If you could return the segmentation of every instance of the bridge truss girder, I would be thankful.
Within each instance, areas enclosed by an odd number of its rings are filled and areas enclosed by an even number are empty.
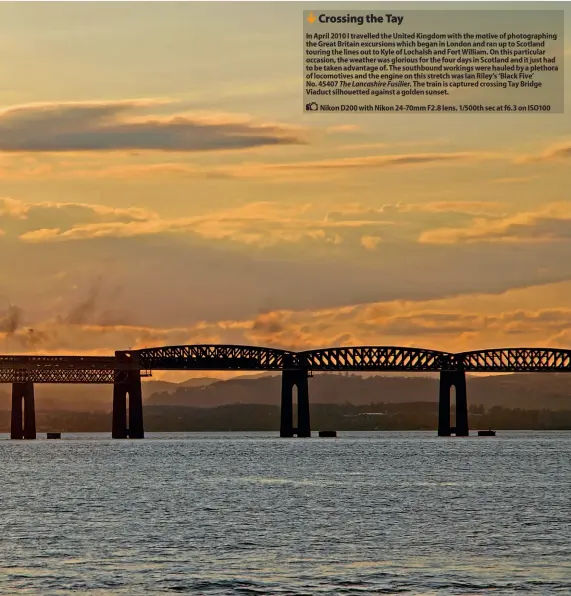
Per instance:
[[[141,377],[151,376],[151,370],[237,370],[262,371],[306,370],[312,372],[344,371],[363,372],[437,372],[446,371],[483,372],[571,372],[571,350],[535,348],[510,348],[451,353],[409,347],[379,346],[338,347],[298,352],[290,352],[266,347],[222,345],[188,345],[184,346],[169,346],[132,351],[121,351],[110,357],[70,356],[0,356],[0,383],[42,383],[109,384],[126,382],[130,371],[139,370]]]
[[[343,347],[309,351],[297,353],[298,361],[312,371],[367,371],[371,372],[380,371],[400,372],[405,371],[432,371],[437,372],[445,369],[456,368],[453,355],[447,353],[417,348],[365,346],[361,347]]]
[[[139,370],[137,362],[117,362],[116,357],[66,356],[44,356],[28,355],[18,356],[10,355],[8,356],[0,356],[0,383],[55,383],[84,384],[110,384],[127,382],[128,372],[134,370]],[[150,372],[143,370],[141,376],[150,376]]]
[[[525,348],[506,348],[475,351],[456,354],[456,358],[466,372],[505,372],[509,373],[520,372],[571,372],[571,350],[557,349]]]
[[[296,369],[296,354],[282,350],[262,347],[234,345],[182,345],[145,349],[137,351],[138,356],[141,367],[150,370],[273,370]]]

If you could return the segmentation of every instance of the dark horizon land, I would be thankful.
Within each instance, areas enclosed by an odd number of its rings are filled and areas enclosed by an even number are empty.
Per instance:
[[[249,377],[242,376],[224,380],[208,377],[194,377],[180,383],[150,380],[142,383],[145,427],[149,432],[192,431],[279,431],[281,376],[269,373]],[[313,429],[334,428],[338,430],[432,430],[437,428],[439,384],[438,377],[394,375],[317,374],[310,380],[311,414]],[[470,426],[473,432],[479,429],[559,430],[571,429],[571,404],[569,400],[569,382],[567,374],[553,373],[548,383],[543,374],[468,375]],[[111,386],[38,385],[36,392],[36,413],[38,432],[109,432],[111,425]],[[0,432],[8,432],[10,428],[10,394],[0,388]]]

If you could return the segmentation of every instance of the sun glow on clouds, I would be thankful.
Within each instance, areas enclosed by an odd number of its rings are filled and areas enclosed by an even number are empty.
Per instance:
[[[416,117],[411,126],[389,118],[310,117],[295,106],[299,69],[287,58],[294,27],[284,4],[284,27],[270,45],[261,28],[246,37],[230,24],[221,24],[232,61],[190,15],[195,8],[181,4],[162,10],[160,19],[133,6],[133,20],[121,9],[121,18],[109,20],[105,7],[88,9],[94,20],[44,10],[43,17],[6,19],[12,49],[0,82],[4,108],[0,110],[0,179],[10,197],[0,199],[0,352],[112,354],[115,349],[184,343],[246,343],[298,349],[345,344],[403,344],[455,351],[501,345],[569,345],[571,282],[551,287],[554,281],[571,280],[571,203],[568,196],[571,130],[564,115],[498,119]],[[122,290],[103,304],[96,291],[75,303],[81,289],[98,273]],[[155,32],[137,52],[126,52],[149,27]],[[209,47],[197,64],[185,59],[196,47]],[[73,18],[79,44],[60,23]],[[36,38],[43,54],[40,63],[29,49]],[[95,97],[144,98],[96,101],[65,101]],[[280,68],[270,73],[268,68],[280,54]],[[30,103],[35,98],[53,99],[43,103]]]
[[[207,181],[212,180],[271,182],[277,184],[294,184],[327,181],[340,178],[351,179],[366,173],[415,169],[419,171],[436,168],[476,167],[483,164],[502,164],[513,167],[528,165],[555,164],[564,165],[571,154],[570,146],[560,146],[536,155],[519,155],[466,152],[452,152],[396,153],[386,146],[381,154],[348,157],[315,159],[310,153],[317,147],[305,144],[304,136],[311,136],[311,131],[304,131],[303,136],[297,128],[290,131],[295,137],[271,136],[278,127],[259,124],[256,134],[235,133],[230,130],[216,133],[217,139],[207,140],[206,136],[213,131],[206,126],[194,148],[157,147],[124,147],[101,149],[86,146],[82,149],[33,150],[25,159],[15,156],[26,150],[6,151],[0,167],[0,179],[30,181],[102,180],[139,181],[146,179]],[[269,151],[297,147],[307,147],[308,154],[299,153],[296,161],[268,161]],[[488,183],[503,184],[525,183],[538,179],[538,175],[530,176],[513,175],[490,179]],[[238,164],[223,157],[232,154],[250,155],[255,152],[259,154],[259,159],[241,159]],[[214,153],[218,156],[217,164],[203,163],[204,156]],[[162,155],[178,153],[178,159],[165,161]],[[225,134],[232,140],[228,146],[224,146]],[[54,159],[54,155],[64,152],[67,157]],[[225,127],[215,124],[216,130]],[[244,140],[240,147],[237,139]],[[116,155],[111,160],[110,151]]]
[[[378,171],[395,168],[420,168],[444,166],[450,167],[473,164],[490,157],[484,155],[457,153],[438,153],[399,153],[330,159],[310,160],[301,158],[294,162],[275,162],[245,160],[240,163],[225,163],[214,165],[184,161],[176,161],[153,163],[125,163],[118,165],[97,164],[85,159],[81,162],[73,164],[62,161],[39,165],[23,165],[19,160],[7,161],[0,173],[0,179],[51,179],[55,180],[78,179],[101,179],[136,180],[141,178],[188,179],[252,180],[259,179],[265,181],[285,183],[295,183],[301,179],[305,181],[318,180],[328,180],[334,177],[346,176],[359,171]],[[215,151],[219,154],[224,153],[222,148],[196,149],[197,153],[204,151]],[[139,157],[135,155],[123,154],[123,160],[137,161]],[[242,152],[251,151],[257,147],[241,147]]]
[[[371,250],[375,249],[382,240],[380,237],[376,236],[370,236],[366,235],[361,238],[361,243],[364,248]]]
[[[388,302],[310,311],[265,311],[250,319],[203,322],[191,326],[176,328],[156,328],[119,324],[72,323],[61,319],[41,322],[28,329],[13,313],[0,313],[0,349],[5,353],[28,352],[64,353],[71,351],[87,354],[110,354],[117,349],[136,349],[164,345],[215,343],[262,345],[295,350],[313,349],[329,346],[360,345],[397,345],[456,351],[487,348],[506,338],[515,345],[560,347],[570,340],[567,330],[571,325],[571,308],[548,308],[537,310],[503,310],[502,303],[509,300],[508,293],[500,297],[495,308],[484,311],[460,309],[453,299],[422,302]],[[478,295],[464,297],[473,304],[478,304]],[[532,290],[520,290],[520,295]]]
[[[96,238],[123,238],[167,234],[190,234],[213,240],[228,239],[235,243],[263,246],[271,246],[282,243],[298,243],[305,239],[339,244],[344,241],[344,234],[361,231],[358,242],[367,249],[372,251],[379,245],[389,228],[404,235],[408,226],[427,221],[424,216],[441,214],[468,219],[469,224],[462,227],[430,227],[421,232],[416,241],[424,244],[446,244],[488,242],[542,242],[571,239],[571,202],[555,202],[533,211],[508,214],[504,204],[491,201],[446,201],[386,204],[376,209],[357,204],[342,206],[336,211],[323,212],[309,203],[291,205],[285,212],[279,203],[265,201],[244,204],[234,208],[211,211],[207,214],[173,219],[160,217],[156,212],[140,208],[117,208],[99,205],[48,202],[28,203],[10,198],[0,199],[0,221],[4,221],[4,230],[13,221],[30,227],[19,234],[20,240],[30,243],[81,240]],[[62,221],[62,227],[45,227],[41,225],[45,218],[52,221],[55,215]]]
[[[130,221],[119,221],[88,223],[73,226],[66,230],[55,228],[46,228],[29,231],[20,235],[20,239],[27,242],[45,242],[59,240],[78,240],[92,238],[141,236],[168,233],[179,233],[190,232],[206,238],[215,239],[230,238],[235,241],[247,244],[270,245],[281,242],[297,242],[306,237],[312,239],[337,241],[334,236],[330,238],[327,232],[320,224],[302,217],[309,209],[311,205],[297,205],[290,208],[286,217],[278,205],[267,202],[247,204],[227,211],[213,212],[207,215],[175,219],[160,219],[155,214]]]
[[[543,242],[567,240],[571,240],[571,202],[565,203],[561,202],[547,205],[533,212],[525,212],[490,220],[482,218],[475,219],[470,227],[462,228],[447,228],[424,231],[419,240],[424,243],[449,244],[477,242]]]
[[[534,154],[519,154],[507,151],[401,151],[406,146],[414,147],[414,142],[380,143],[367,141],[361,127],[342,123],[324,128],[256,119],[249,115],[224,112],[185,111],[183,103],[160,98],[101,102],[69,102],[15,105],[0,111],[0,153],[3,157],[0,167],[0,178],[7,180],[101,180],[138,181],[144,178],[196,180],[259,181],[286,184],[347,178],[391,170],[414,169],[485,167],[500,164],[516,166],[546,163],[564,163],[571,154],[570,143],[560,142]],[[343,151],[368,150],[368,155],[335,156],[340,146],[335,140],[324,142],[328,138],[345,137],[358,134],[362,142],[347,146]],[[235,159],[257,152],[258,159]],[[207,162],[208,155],[217,157],[215,163]],[[519,180],[522,176],[511,176],[504,179]],[[427,143],[419,141],[416,148]]]

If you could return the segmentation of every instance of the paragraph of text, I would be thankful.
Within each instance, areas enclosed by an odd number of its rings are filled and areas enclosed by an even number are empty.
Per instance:
[[[563,113],[563,11],[403,11],[400,15],[362,11],[330,11],[326,13],[306,11],[304,17],[304,110],[310,112],[430,112]]]

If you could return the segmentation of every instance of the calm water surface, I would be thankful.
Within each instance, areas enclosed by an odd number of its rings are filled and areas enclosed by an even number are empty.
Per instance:
[[[70,593],[101,594],[289,595],[444,594],[571,594],[571,433],[500,433],[496,438],[438,439],[431,433],[341,433],[338,439],[279,439],[270,434],[156,434],[143,441],[112,441],[105,435],[70,435],[59,441],[14,442],[0,439],[0,468],[2,476],[2,507],[0,551],[0,593],[53,595]]]

